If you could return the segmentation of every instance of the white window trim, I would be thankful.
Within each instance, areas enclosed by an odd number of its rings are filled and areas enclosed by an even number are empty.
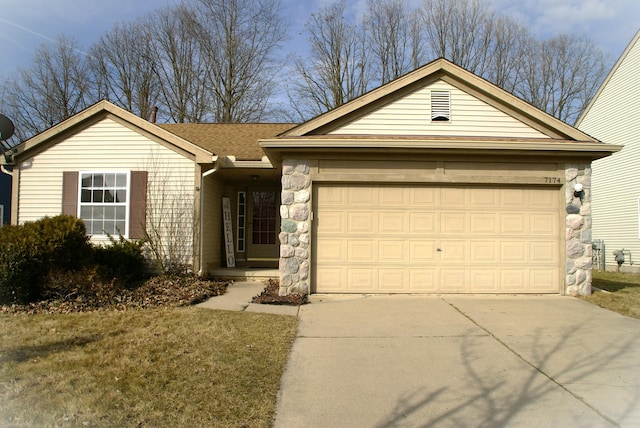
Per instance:
[[[125,238],[129,239],[129,230],[131,194],[131,170],[85,170],[79,171],[78,180],[77,217],[81,219],[81,212],[82,204],[81,200],[82,188],[82,180],[83,174],[125,174],[127,182],[126,187],[127,200],[125,204],[125,231],[121,234]],[[108,235],[104,234],[96,234],[86,233],[92,237],[106,239]]]
[[[0,227],[4,225],[4,205],[0,204]]]

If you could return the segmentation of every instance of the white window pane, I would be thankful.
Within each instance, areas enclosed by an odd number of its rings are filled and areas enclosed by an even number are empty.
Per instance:
[[[118,235],[118,233],[115,228],[115,222],[112,220],[105,220],[104,224],[104,228],[105,232],[110,234],[113,235]]]
[[[122,189],[120,190],[116,190],[116,202],[119,203],[126,203],[127,201],[127,199],[126,190]]]
[[[126,207],[122,206],[119,206],[115,207],[115,219],[120,220],[125,220],[126,218]]]
[[[119,232],[115,232],[124,235],[126,231],[126,225],[125,221],[116,221],[115,223],[116,227]]]
[[[105,219],[115,219],[115,215],[116,207],[112,206],[106,206],[104,209],[104,215]]]
[[[92,223],[92,228],[91,233],[95,235],[96,234],[103,234],[103,225],[102,221],[95,221],[95,219]]]
[[[108,188],[110,188],[115,187],[116,183],[115,174],[113,173],[108,173],[104,175],[105,179],[104,186]]]
[[[81,185],[82,188],[86,188],[91,187],[92,183],[92,175],[90,174],[82,174]]]
[[[93,207],[92,210],[92,216],[93,220],[100,220],[104,219],[104,207],[100,206],[96,207]]]
[[[104,179],[104,175],[102,174],[94,174],[93,179],[93,187],[103,187]]]
[[[117,187],[126,188],[127,184],[127,176],[126,174],[118,173],[120,174],[116,174],[116,181],[115,186]]]

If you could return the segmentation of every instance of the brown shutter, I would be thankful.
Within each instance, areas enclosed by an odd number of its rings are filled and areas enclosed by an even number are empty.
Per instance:
[[[147,171],[131,171],[130,202],[129,231],[129,238],[134,239],[140,239],[144,238],[144,231],[146,224],[146,207],[147,185]]]
[[[79,173],[76,171],[64,171],[63,174],[62,214],[77,216],[78,214],[77,206],[78,202],[78,181]]]

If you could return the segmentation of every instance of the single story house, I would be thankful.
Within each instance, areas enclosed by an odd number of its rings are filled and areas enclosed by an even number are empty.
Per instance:
[[[195,272],[202,273],[227,265],[279,267],[281,293],[517,293],[590,294],[591,281],[591,241],[590,188],[591,162],[621,149],[617,146],[605,144],[441,58],[303,124],[153,124],[103,101],[20,145],[14,158],[12,223],[20,223],[63,212],[83,218],[94,240],[104,239],[105,231],[139,239],[144,228],[158,231],[169,242],[177,242]]]
[[[604,142],[624,146],[624,150],[610,157],[594,160],[591,184],[593,198],[592,209],[593,224],[592,229],[593,237],[600,260],[600,267],[609,270],[617,269],[619,260],[621,269],[627,271],[640,272],[640,171],[638,167],[640,161],[640,30],[634,37],[613,67],[596,94],[576,123],[578,128]]]

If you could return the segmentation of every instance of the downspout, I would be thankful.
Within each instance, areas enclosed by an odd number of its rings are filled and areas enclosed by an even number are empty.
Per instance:
[[[218,171],[219,169],[218,156],[213,156],[212,160],[214,167],[208,170],[201,174],[200,185],[200,223],[199,227],[200,241],[200,268],[198,272],[198,276],[202,277],[204,274],[203,252],[204,248],[204,240],[202,238],[204,231],[204,222],[202,218],[204,210],[204,199],[203,195],[204,183],[204,178]]]

